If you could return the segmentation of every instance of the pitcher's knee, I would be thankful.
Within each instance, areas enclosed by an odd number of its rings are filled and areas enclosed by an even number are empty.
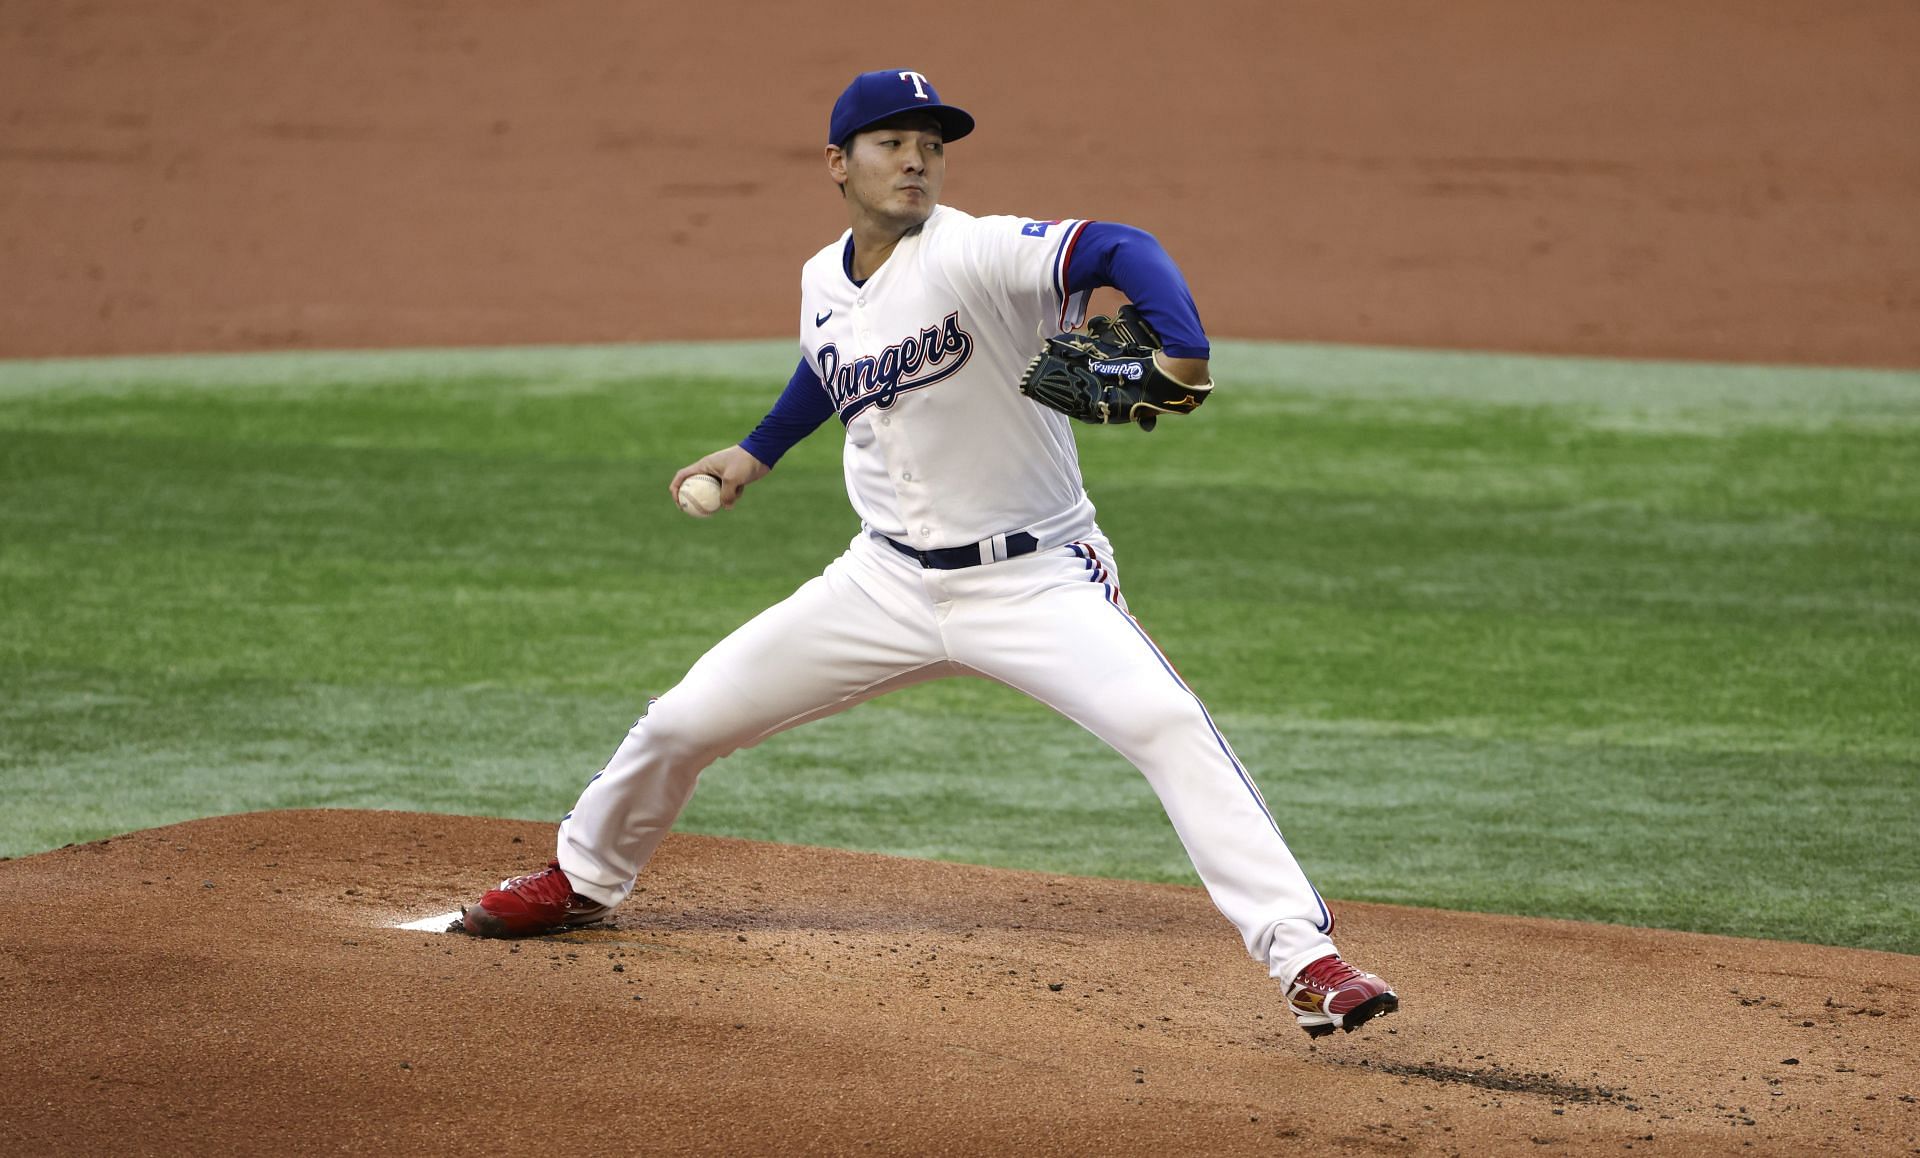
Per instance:
[[[710,714],[684,708],[662,699],[650,705],[648,713],[637,722],[629,735],[660,757],[678,763],[694,759],[703,764],[734,750],[739,743],[725,721]]]
[[[1195,730],[1211,730],[1206,716],[1195,697],[1175,687],[1167,692],[1136,696],[1130,701],[1124,701],[1124,710],[1116,713],[1114,721],[1101,731],[1103,736],[1118,749],[1127,751],[1146,747],[1186,735]]]

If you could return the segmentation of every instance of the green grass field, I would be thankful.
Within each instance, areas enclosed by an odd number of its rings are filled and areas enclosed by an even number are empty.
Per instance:
[[[1329,896],[1589,919],[1920,952],[1920,374],[1619,363],[1224,343],[1215,353],[1221,394],[1191,421],[1081,434],[1088,484],[1120,556],[1131,602],[1254,768],[1300,859]],[[720,635],[816,572],[856,530],[841,489],[836,426],[801,447],[731,515],[696,523],[671,508],[663,487],[673,468],[749,430],[792,365],[789,345],[770,344],[0,363],[0,774],[9,789],[0,852],[8,856],[188,818],[279,806],[377,807],[557,819],[641,709]],[[1112,753],[1034,704],[983,682],[919,688],[782,737],[710,770],[682,829],[1076,873],[1191,882],[1191,870],[1144,783]]]

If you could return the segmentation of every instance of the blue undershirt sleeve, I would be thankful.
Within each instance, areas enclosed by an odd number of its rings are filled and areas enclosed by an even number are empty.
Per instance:
[[[1121,224],[1099,221],[1087,223],[1074,243],[1066,280],[1069,295],[1107,286],[1119,290],[1136,306],[1161,339],[1167,356],[1182,358],[1207,358],[1211,355],[1208,340],[1184,276],[1155,237],[1141,229]]]
[[[812,433],[835,412],[818,376],[806,359],[802,358],[774,407],[739,446],[771,468],[790,449]]]

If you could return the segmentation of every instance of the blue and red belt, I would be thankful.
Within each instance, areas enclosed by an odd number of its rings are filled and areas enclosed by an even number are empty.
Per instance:
[[[948,570],[965,568],[1031,554],[1038,549],[1038,540],[1028,532],[1020,531],[1002,535],[997,535],[978,543],[923,551],[887,537],[881,536],[895,550],[919,562],[922,568]]]

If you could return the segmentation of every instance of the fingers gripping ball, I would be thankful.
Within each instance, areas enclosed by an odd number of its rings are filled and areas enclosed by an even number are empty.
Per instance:
[[[721,487],[718,479],[708,474],[695,474],[688,477],[681,485],[676,496],[679,507],[688,515],[699,518],[709,517],[721,508]]]

